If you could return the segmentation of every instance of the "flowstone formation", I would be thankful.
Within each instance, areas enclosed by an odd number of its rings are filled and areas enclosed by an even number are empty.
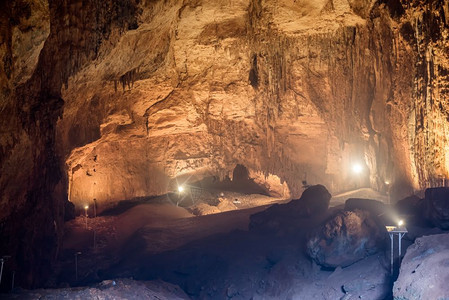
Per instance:
[[[66,0],[61,1],[15,0],[0,3],[0,66],[0,198],[1,254],[14,254],[11,261],[23,286],[43,285],[46,276],[35,276],[42,270],[48,270],[58,254],[62,232],[65,200],[72,201],[78,210],[95,203],[100,212],[121,200],[159,195],[173,191],[178,183],[231,179],[237,165],[245,166],[251,179],[273,195],[297,198],[307,184],[324,183],[332,192],[366,185],[402,195],[448,176],[448,101],[449,64],[448,53],[449,1],[301,0],[263,1],[251,0],[227,1],[94,1]],[[351,163],[359,163],[364,171],[353,177]]]

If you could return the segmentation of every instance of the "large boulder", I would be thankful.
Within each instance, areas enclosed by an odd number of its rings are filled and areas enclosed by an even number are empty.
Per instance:
[[[316,215],[325,213],[328,209],[331,197],[331,195],[323,185],[314,185],[306,189],[301,196],[300,199],[295,199],[285,204],[276,204],[261,212],[251,215],[249,227],[251,229],[266,229],[277,230],[284,225],[293,222],[299,218],[307,218]]]
[[[419,213],[418,209],[423,200],[419,197],[415,195],[411,195],[404,198],[396,202],[394,206],[396,211],[401,214],[408,215],[415,215]]]
[[[326,212],[329,207],[330,200],[332,196],[324,186],[319,184],[311,186],[306,189],[298,200],[293,200],[286,205],[291,207],[289,208],[295,209],[299,212],[307,216],[313,215]]]
[[[348,211],[353,211],[357,209],[365,210],[370,212],[375,219],[381,221],[382,225],[397,224],[394,220],[394,216],[393,212],[389,206],[380,201],[376,200],[360,198],[348,198],[345,203],[344,209]]]
[[[344,267],[348,266],[362,259],[378,252],[384,249],[387,235],[385,227],[380,225],[369,211],[357,209],[353,211],[342,211],[338,212],[309,236],[307,243],[307,252],[312,259],[318,264],[325,267],[335,268],[339,266]]]
[[[437,188],[430,188],[426,189],[425,193],[424,206],[425,218],[435,226],[445,230],[449,229],[449,188],[443,187],[439,187]]]
[[[406,219],[408,224],[423,226],[427,226],[428,222],[425,218],[424,213],[425,209],[424,208],[424,200],[415,195],[411,195],[396,202],[394,206],[394,210],[400,215]]]
[[[449,299],[449,287],[448,283],[449,265],[449,234],[442,234],[426,236],[416,239],[415,243],[408,248],[401,265],[398,279],[394,284],[393,291],[394,299],[410,300],[415,299]]]

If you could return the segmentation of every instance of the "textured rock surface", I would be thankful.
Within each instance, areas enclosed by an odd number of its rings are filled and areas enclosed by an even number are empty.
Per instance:
[[[179,287],[162,281],[148,281],[150,282],[135,281],[128,279],[118,279],[116,280],[106,280],[92,287],[57,289],[25,291],[9,294],[4,294],[2,299],[58,299],[144,299],[171,299],[175,300],[190,299]]]
[[[426,189],[425,193],[424,206],[423,204],[425,218],[435,226],[445,230],[449,229],[449,188],[431,188]]]
[[[233,1],[228,3],[157,3],[142,5],[137,28],[109,38],[108,43],[100,44],[98,57],[70,79],[62,94],[65,101],[64,116],[57,125],[61,155],[66,156],[70,199],[79,207],[96,199],[99,204],[148,195],[162,194],[171,189],[172,178],[194,176],[200,179],[207,176],[230,177],[235,166],[242,163],[253,174],[258,172],[264,175],[259,183],[271,187],[267,178],[272,177],[281,184],[286,183],[287,190],[296,198],[302,191],[301,180],[306,179],[312,183],[323,182],[334,191],[367,184],[383,190],[385,180],[419,188],[420,184],[445,172],[432,169],[436,159],[445,165],[444,155],[428,152],[421,144],[429,144],[414,122],[427,116],[418,116],[417,106],[436,97],[423,95],[421,85],[435,87],[432,91],[440,101],[445,101],[444,88],[436,88],[445,81],[428,82],[428,64],[420,49],[438,58],[438,65],[430,66],[443,70],[446,66],[446,21],[443,17],[444,4],[419,4],[407,5],[392,1],[388,6],[372,1],[290,2]],[[354,178],[349,169],[353,161],[360,161],[366,170],[359,178]],[[440,38],[431,38],[425,33],[435,26],[439,28]],[[424,166],[420,156],[434,155]],[[416,74],[419,84],[411,74]]]
[[[51,272],[52,264],[56,259],[61,246],[64,211],[64,202],[67,198],[67,183],[64,179],[64,159],[57,155],[56,122],[63,112],[64,101],[61,97],[61,87],[86,61],[91,61],[98,55],[97,48],[111,31],[126,27],[133,22],[136,11],[132,9],[132,3],[124,2],[115,6],[105,2],[103,7],[97,3],[89,2],[84,5],[80,2],[71,1],[51,2],[47,5],[42,1],[1,1],[0,20],[7,23],[1,25],[1,49],[2,67],[0,72],[1,90],[0,109],[1,113],[0,124],[0,208],[0,254],[11,256],[10,265],[11,269],[16,270],[16,283],[22,286],[31,287],[43,285]],[[39,52],[37,64],[33,65],[32,56]],[[40,43],[45,38],[44,44],[39,53]],[[122,9],[126,9],[131,15],[123,14]]]
[[[366,257],[374,254],[384,249],[386,233],[385,227],[377,223],[369,211],[355,210],[353,211],[345,211],[339,212],[314,232],[309,238],[307,242],[307,251],[311,258],[318,264],[325,267],[346,267]]]
[[[327,189],[322,185],[316,185],[307,188],[303,193],[299,199],[295,199],[285,204],[276,204],[259,213],[250,216],[250,221],[249,228],[253,230],[264,230],[275,231],[289,227],[294,230],[295,227],[298,226],[297,222],[299,219],[312,217],[325,214],[328,209],[331,196]]]
[[[338,268],[334,271],[324,270],[310,260],[304,252],[304,244],[307,233],[321,221],[317,218],[302,219],[302,223],[286,235],[276,233],[239,230],[207,237],[184,245],[172,251],[151,255],[147,249],[157,242],[164,242],[164,238],[158,239],[150,238],[158,235],[144,235],[151,232],[144,229],[140,238],[146,238],[146,243],[129,242],[127,251],[119,263],[103,272],[109,276],[131,276],[146,280],[157,278],[179,285],[194,299],[264,299],[324,299],[329,300],[342,299],[384,299],[391,289],[388,258],[383,254],[373,255],[346,268]],[[215,228],[217,217],[206,222],[211,226],[204,227],[204,231]],[[228,218],[234,214],[242,214],[243,210],[229,214],[219,214],[218,218]],[[205,220],[211,216],[193,218],[189,223]],[[174,240],[183,239],[183,234],[179,234],[179,230],[172,230],[180,237]],[[281,231],[288,231],[292,228],[281,228]],[[193,230],[198,234],[199,230]]]
[[[237,164],[245,165],[252,179],[274,194],[296,197],[304,190],[301,182],[323,183],[336,191],[362,185],[384,190],[386,181],[417,189],[448,174],[448,94],[449,70],[448,47],[449,1],[398,1],[333,0],[329,1],[259,1],[255,0],[221,1],[94,1],[64,0],[60,1],[16,0],[0,2],[0,133],[0,221],[1,253],[13,254],[20,281],[29,286],[41,284],[46,276],[35,277],[30,274],[47,269],[56,256],[63,225],[64,200],[72,201],[78,210],[95,199],[100,207],[125,199],[163,194],[172,189],[174,180],[231,177]],[[364,172],[357,179],[351,174],[350,165],[356,160],[364,166]]]
[[[379,215],[384,214],[387,209],[390,209],[387,205],[380,201],[376,200],[360,198],[350,198],[345,201],[345,204],[344,209],[347,210],[351,210],[360,209],[369,211],[374,215]]]
[[[349,198],[345,203],[344,209],[348,211],[352,211],[357,209],[369,211],[374,219],[380,224],[384,225],[388,225],[397,224],[400,218],[398,216],[391,208],[390,206],[380,201],[376,200],[360,198]]]
[[[411,300],[412,299],[445,299],[449,297],[449,288],[447,284],[449,268],[449,234],[439,234],[435,235],[426,236],[416,239],[415,243],[408,248],[401,264],[399,276],[397,280],[394,284],[393,293],[395,299]]]

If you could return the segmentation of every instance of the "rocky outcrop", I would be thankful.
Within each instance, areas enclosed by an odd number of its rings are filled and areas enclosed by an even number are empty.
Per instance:
[[[401,264],[399,276],[393,287],[393,293],[394,299],[402,299],[406,300],[417,299],[444,299],[449,297],[449,289],[447,283],[447,274],[449,274],[449,266],[447,262],[449,259],[449,234],[439,234],[435,235],[426,236],[416,239],[415,243],[408,248]]]
[[[424,214],[426,219],[435,226],[445,230],[449,229],[449,188],[430,188],[425,190],[424,209]]]
[[[370,212],[362,210],[356,210],[352,211],[343,211],[339,212],[321,226],[308,238],[307,245],[307,252],[312,259],[318,264],[322,266],[331,268],[342,267],[346,267],[366,257],[374,254],[384,249],[387,235],[385,227],[379,225],[373,217]]]
[[[391,208],[390,206],[380,201],[376,200],[361,198],[348,198],[345,203],[344,210],[353,211],[357,209],[364,210],[370,212],[373,219],[381,225],[385,226],[388,225],[392,225],[397,224],[400,218]]]
[[[406,197],[396,202],[394,206],[396,211],[400,214],[409,215],[416,215],[420,214],[421,215],[423,211],[423,199],[415,195],[411,195],[411,196]]]
[[[68,78],[88,62],[98,55],[97,51],[100,44],[106,40],[111,32],[131,26],[135,17],[134,3],[123,1],[101,5],[95,2],[86,3],[82,10],[83,3],[74,1],[50,2],[48,6],[40,1],[2,1],[0,12],[2,22],[10,22],[1,26],[1,47],[2,66],[0,74],[1,87],[0,150],[0,241],[0,254],[12,256],[9,262],[11,269],[16,270],[16,283],[25,287],[34,287],[43,285],[51,272],[53,263],[57,259],[63,233],[64,203],[67,199],[67,186],[63,167],[65,159],[60,157],[57,152],[56,122],[62,115],[65,102],[61,95],[62,86],[68,82]],[[124,7],[130,15],[122,15]]]
[[[380,216],[384,214],[389,209],[387,205],[380,201],[376,200],[361,198],[350,198],[345,201],[345,204],[344,209],[347,210],[353,210],[357,209],[366,210],[370,212],[374,215],[376,216]]]
[[[250,216],[250,221],[249,228],[253,230],[263,230],[276,231],[288,228],[294,228],[298,220],[304,218],[309,218],[325,214],[328,209],[331,195],[323,185],[316,185],[307,188],[303,193],[299,199],[295,199],[285,204],[276,204],[263,211]]]
[[[411,195],[396,202],[394,206],[394,210],[397,215],[401,216],[407,223],[407,224],[420,226],[424,227],[428,227],[430,225],[428,220],[426,219],[425,215],[424,200],[419,197],[415,195]]]
[[[415,67],[424,63],[422,49],[429,49],[438,60],[439,68],[445,69],[444,43],[424,37],[431,26],[437,25],[441,34],[447,30],[443,16],[444,5],[419,3],[408,6],[395,1],[384,4],[374,1],[336,1],[335,5],[288,2],[241,1],[229,3],[165,3],[142,5],[137,28],[125,30],[121,36],[111,35],[110,42],[99,45],[97,58],[70,79],[62,94],[65,101],[64,114],[57,127],[61,155],[66,157],[70,200],[79,208],[95,199],[100,206],[131,198],[170,192],[172,179],[216,177],[221,180],[230,177],[237,164],[244,165],[261,186],[275,195],[291,194],[294,199],[303,191],[302,181],[320,182],[336,191],[369,184],[376,189],[386,189],[385,181],[417,188],[440,171],[429,170],[425,176],[418,175],[418,157],[426,155],[421,133],[414,135],[421,117],[415,116],[418,85],[409,73],[425,79],[427,69]],[[354,161],[364,165],[364,172],[356,177],[350,170]],[[438,155],[442,166],[445,157]],[[416,55],[419,43],[420,56]]]

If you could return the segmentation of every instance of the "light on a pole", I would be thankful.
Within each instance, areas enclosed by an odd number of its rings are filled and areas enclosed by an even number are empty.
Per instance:
[[[89,207],[90,206],[86,205],[84,206],[85,212],[85,228],[87,229],[88,228],[87,223],[87,218],[88,216],[87,211]]]
[[[390,251],[391,257],[391,274],[393,274],[394,268],[393,270],[394,260],[394,256],[393,252],[394,248],[394,235],[398,235],[398,258],[400,259],[402,255],[401,247],[402,245],[401,241],[404,236],[408,231],[404,225],[404,220],[400,220],[397,222],[398,226],[386,226],[386,229],[389,235],[391,243],[390,242],[391,247]]]

